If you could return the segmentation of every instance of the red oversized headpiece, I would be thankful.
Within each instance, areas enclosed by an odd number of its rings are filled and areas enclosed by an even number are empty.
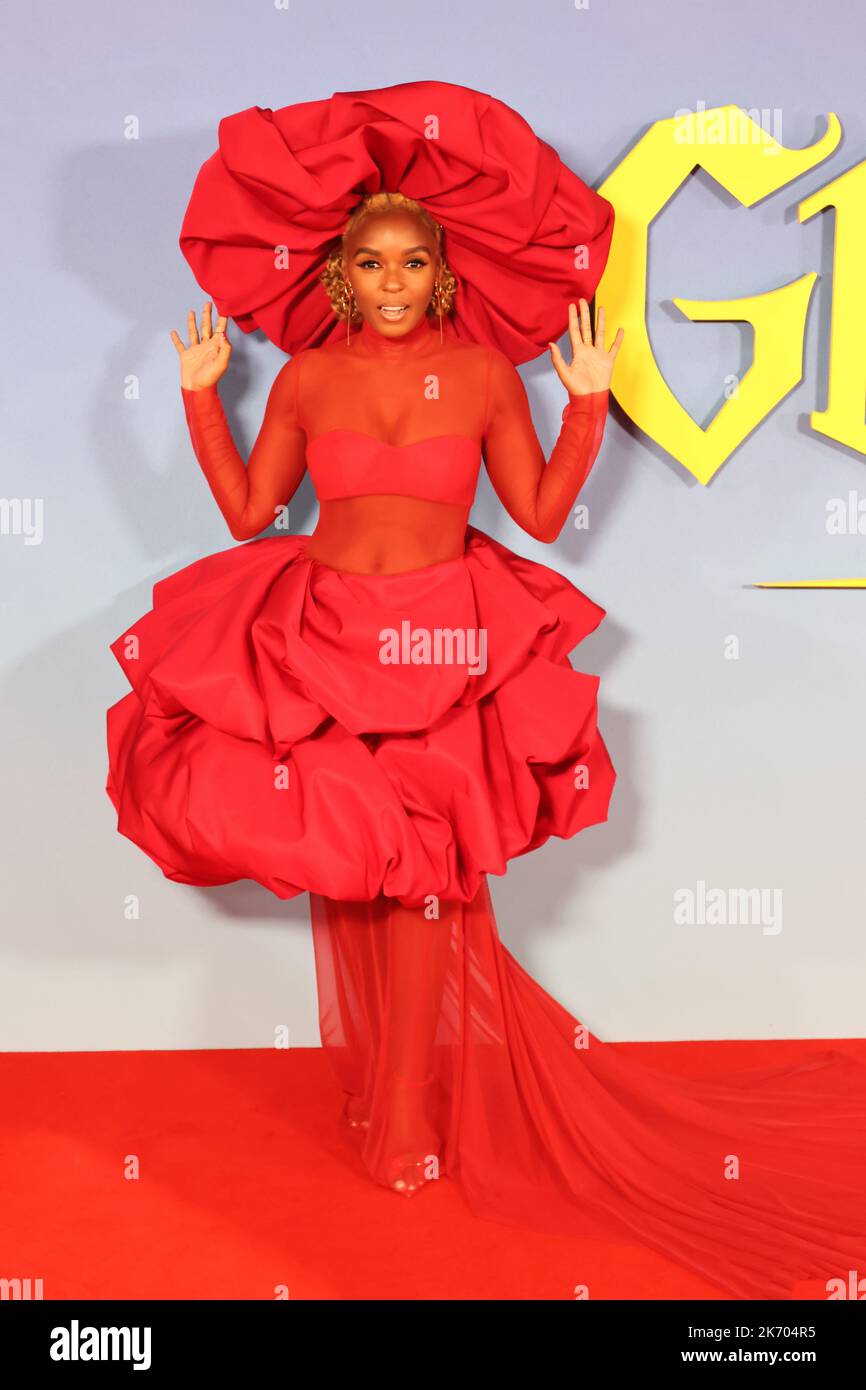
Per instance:
[[[605,265],[613,231],[614,207],[573,173],[518,113],[494,97],[451,83],[424,80],[368,91],[336,93],[329,98],[273,109],[254,106],[219,121],[219,147],[198,172],[181,229],[179,245],[203,291],[246,333],[258,328],[289,354],[320,345],[346,328],[335,316],[319,276],[352,211],[366,194],[383,190],[401,192],[422,204],[444,226],[444,255],[459,284],[450,317],[457,337],[496,346],[517,365],[538,356],[566,330],[568,301],[592,297]]]

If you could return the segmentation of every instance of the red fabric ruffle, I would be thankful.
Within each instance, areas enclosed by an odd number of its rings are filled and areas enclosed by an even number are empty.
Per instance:
[[[258,329],[290,355],[345,333],[344,323],[335,317],[319,276],[352,211],[366,194],[382,190],[401,192],[422,204],[444,226],[446,259],[459,284],[450,320],[457,337],[492,345],[520,364],[541,355],[567,328],[568,301],[592,297],[604,269],[615,224],[613,205],[579,178],[517,112],[491,95],[448,82],[416,81],[368,91],[339,92],[326,99],[297,103],[276,110],[254,106],[221,119],[218,150],[201,165],[182,224],[178,243],[200,286],[245,333]]]
[[[200,559],[154,586],[153,608],[111,645],[133,688],[108,711],[109,794],[118,812],[118,830],[141,847],[172,880],[202,886],[253,878],[283,899],[307,890],[342,900],[371,900],[381,893],[414,907],[431,894],[471,902],[487,873],[502,874],[508,861],[557,836],[565,838],[606,819],[616,774],[597,724],[598,676],[573,670],[568,653],[600,623],[606,612],[555,571],[519,556],[470,526],[463,557],[399,575],[360,575],[333,569],[306,557],[306,536],[266,538]],[[465,664],[382,664],[382,633],[408,621],[412,630],[481,629],[486,637],[486,668],[472,675]]]

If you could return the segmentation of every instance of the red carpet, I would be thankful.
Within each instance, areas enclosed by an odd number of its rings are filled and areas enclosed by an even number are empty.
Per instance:
[[[0,1278],[43,1279],[43,1298],[275,1299],[283,1285],[293,1299],[573,1299],[576,1286],[587,1285],[592,1299],[727,1299],[725,1292],[640,1247],[619,1247],[544,1236],[473,1218],[448,1178],[407,1199],[371,1183],[338,1119],[341,1098],[321,1049],[267,1050],[3,1054],[0,1058],[0,1099],[4,1120],[0,1150]],[[619,1044],[656,1066],[695,1076],[743,1066],[779,1063],[817,1046],[813,1041]],[[833,1047],[866,1059],[866,1041],[833,1041]],[[803,1298],[826,1298],[822,1284],[798,1288]]]

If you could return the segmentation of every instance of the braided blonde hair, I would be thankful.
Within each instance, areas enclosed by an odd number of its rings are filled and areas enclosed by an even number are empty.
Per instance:
[[[440,264],[438,279],[442,312],[447,313],[452,309],[458,281],[446,264],[442,252],[442,228],[425,207],[403,193],[380,191],[366,196],[352,211],[339,243],[329,255],[320,277],[335,314],[340,318],[346,319],[351,301],[352,323],[359,321],[361,317],[354,300],[349,301],[342,264],[346,240],[359,223],[370,213],[394,209],[410,213],[418,217],[432,233],[435,238]],[[426,311],[431,317],[438,313],[438,303],[431,299]]]

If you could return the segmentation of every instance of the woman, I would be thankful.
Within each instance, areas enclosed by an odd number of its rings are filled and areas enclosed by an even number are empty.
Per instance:
[[[409,1196],[443,1174],[459,1182],[477,1214],[590,1238],[645,1242],[739,1296],[787,1296],[799,1277],[844,1275],[866,1248],[866,1204],[857,1172],[866,1148],[862,1069],[829,1051],[794,1069],[698,1083],[641,1067],[592,1035],[523,971],[498,938],[485,877],[553,835],[567,837],[606,818],[615,772],[596,724],[598,678],[573,670],[568,655],[605,613],[554,571],[520,558],[467,524],[482,456],[502,505],[529,534],[548,543],[558,536],[598,452],[621,329],[608,349],[601,309],[593,342],[586,297],[569,305],[570,362],[550,343],[551,362],[568,393],[560,435],[546,465],[515,366],[491,344],[460,340],[447,320],[460,294],[445,259],[442,226],[419,201],[386,192],[360,201],[321,277],[347,337],[298,351],[278,374],[247,467],[235,448],[216,388],[231,359],[225,317],[189,315],[189,343],[171,334],[180,358],[183,399],[195,453],[234,538],[246,541],[277,521],[309,466],[321,509],[314,535],[266,538],[197,562],[154,588],[154,609],[113,645],[134,689],[109,712],[110,792],[125,832],[175,880],[205,885],[250,876],[283,897],[310,892],[322,1037],[346,1096],[344,1115],[373,1178]]]
[[[540,815],[528,830],[521,821],[544,776],[525,773],[530,792],[516,800],[510,824],[481,759],[485,718],[505,719],[485,671],[471,675],[472,635],[491,672],[498,672],[504,644],[464,608],[466,529],[482,444],[491,481],[516,522],[538,538],[552,541],[559,533],[600,445],[612,368],[623,331],[606,350],[603,310],[599,312],[598,343],[592,342],[587,301],[570,306],[571,364],[552,343],[553,365],[570,396],[562,433],[547,467],[528,414],[521,380],[511,363],[491,349],[446,341],[426,320],[441,314],[445,296],[440,227],[417,203],[386,192],[366,199],[348,224],[337,265],[324,272],[336,305],[355,306],[363,325],[356,338],[296,355],[279,375],[248,469],[236,452],[215,388],[231,357],[222,317],[212,334],[210,303],[204,308],[201,338],[190,310],[188,345],[171,333],[180,357],[183,395],[195,450],[234,537],[257,535],[292,496],[309,462],[320,500],[320,516],[305,557],[342,573],[386,575],[410,572],[434,597],[448,630],[464,634],[464,661],[426,663],[413,708],[402,664],[385,663],[367,722],[356,680],[346,718],[356,734],[384,740],[368,757],[394,783],[406,786],[405,740],[428,739],[415,792],[425,818],[437,820],[437,836],[413,829],[411,808],[380,801],[400,820],[392,835],[365,824],[365,835],[377,839],[374,857],[351,843],[351,855],[363,855],[359,875],[342,883],[360,902],[316,895],[314,922],[324,1025],[348,1092],[347,1120],[368,1130],[364,1155],[379,1180],[408,1193],[434,1173],[448,1126],[432,1117],[445,1098],[430,1059],[450,953],[450,930],[463,902],[475,899],[483,871],[503,871],[506,856],[530,847]],[[600,736],[590,748],[585,730],[596,727],[593,683],[571,675],[563,737],[548,781],[568,782],[569,822],[556,828],[568,834],[587,799],[571,789],[572,765],[582,754],[598,779],[594,804],[606,808],[613,776]],[[363,668],[380,662],[389,611],[401,588],[393,581],[381,610],[375,583],[363,591],[374,624],[347,654]],[[363,1019],[364,1047],[334,1044],[346,1025],[333,1006],[351,995]],[[448,801],[468,792],[472,831],[461,839],[449,826]],[[357,838],[358,809],[347,803],[343,845]],[[443,779],[441,761],[453,752],[460,756],[459,777]],[[487,563],[491,543],[478,534],[472,564]],[[330,863],[323,884],[340,882],[331,857],[336,847],[322,839]],[[374,799],[377,783],[365,775],[352,790]],[[378,895],[372,904],[360,897],[372,879]],[[515,741],[511,756],[537,753]],[[454,720],[448,733],[435,732],[448,714]],[[484,689],[486,713],[479,718],[477,696]],[[486,842],[477,834],[486,815]],[[468,701],[458,710],[452,694]],[[510,779],[503,759],[501,781]]]
[[[142,706],[127,698],[112,720],[130,719],[138,741],[121,777],[128,789],[124,828],[176,878],[203,883],[249,874],[279,893],[312,891],[323,1027],[348,1092],[347,1120],[366,1129],[365,1158],[379,1180],[408,1193],[434,1172],[449,1127],[433,1113],[448,1099],[430,1061],[455,922],[463,905],[478,900],[484,876],[553,833],[566,835],[605,816],[615,774],[596,726],[596,680],[571,671],[565,652],[602,614],[562,579],[473,531],[467,556],[467,524],[482,453],[493,484],[513,518],[534,536],[551,542],[559,534],[601,444],[612,368],[623,331],[605,348],[603,308],[593,344],[586,299],[570,306],[571,362],[551,343],[552,362],[569,395],[559,440],[546,467],[519,375],[502,353],[445,336],[438,323],[454,284],[442,257],[441,228],[418,203],[384,192],[362,201],[323,277],[336,306],[346,305],[347,338],[296,354],[277,376],[248,466],[238,454],[216,389],[232,355],[223,316],[213,329],[210,302],[204,306],[201,335],[190,310],[187,343],[171,332],[180,359],[182,395],[195,453],[234,538],[257,537],[289,503],[309,464],[321,506],[313,536],[260,546],[267,568],[317,607],[299,627],[306,651],[275,650],[279,613],[254,627],[276,686],[287,676],[301,713],[283,710],[283,690],[266,707],[279,777],[269,760],[253,792],[246,766],[232,772],[248,746],[211,753],[206,726],[197,728],[195,750],[185,748],[185,734],[165,740],[164,719],[141,722]],[[204,779],[213,759],[212,783],[197,793],[209,807],[207,823],[165,792],[188,765]],[[341,1045],[349,997],[362,1016],[363,1044]],[[508,701],[534,702],[533,721],[523,731],[498,688],[504,677]],[[229,786],[243,797],[255,831],[230,829],[237,810]],[[203,664],[191,640],[183,649],[199,679]],[[435,651],[435,632],[449,632],[454,650]],[[408,661],[400,661],[401,628],[410,621]],[[363,327],[351,335],[351,308]]]

